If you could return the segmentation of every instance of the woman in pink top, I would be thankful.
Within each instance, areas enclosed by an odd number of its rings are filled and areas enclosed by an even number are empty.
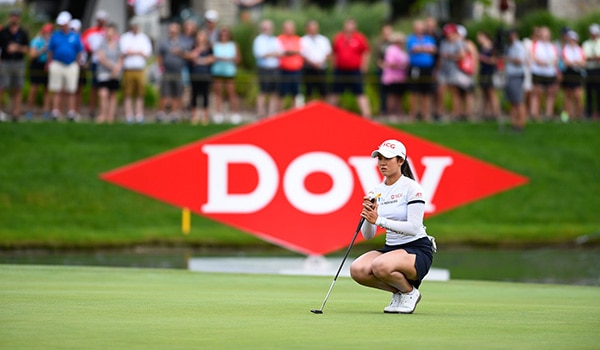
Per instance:
[[[383,69],[381,79],[382,83],[387,94],[387,105],[388,113],[395,118],[402,113],[402,98],[406,90],[407,71],[409,63],[409,57],[405,49],[405,35],[402,33],[393,33],[389,38],[391,45],[386,49],[382,66]]]

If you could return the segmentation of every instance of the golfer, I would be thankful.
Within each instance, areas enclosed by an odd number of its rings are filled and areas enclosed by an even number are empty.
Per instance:
[[[384,177],[384,181],[378,185],[365,198],[361,215],[366,219],[361,229],[364,239],[373,238],[378,225],[386,230],[386,242],[383,248],[365,253],[353,262],[350,269],[352,278],[361,285],[392,292],[392,302],[384,308],[384,312],[409,314],[413,312],[421,298],[418,288],[431,266],[434,253],[436,249],[434,238],[427,235],[423,221],[425,206],[425,198],[422,187],[415,181],[410,167],[406,160],[406,147],[398,140],[386,140],[370,155],[377,159],[378,168]],[[372,203],[371,198],[376,198]]]

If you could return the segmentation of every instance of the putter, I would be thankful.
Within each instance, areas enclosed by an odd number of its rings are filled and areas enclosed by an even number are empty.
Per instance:
[[[340,265],[327,293],[323,302],[320,309],[313,309],[309,311],[315,314],[323,314],[323,310],[332,290],[335,283],[339,275],[352,247],[363,224],[366,219],[361,217],[358,225],[350,244],[348,247]],[[374,198],[370,200],[374,203]]]

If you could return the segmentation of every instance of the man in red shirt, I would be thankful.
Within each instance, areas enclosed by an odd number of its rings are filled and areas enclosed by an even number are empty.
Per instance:
[[[283,100],[286,96],[291,95],[293,99],[293,107],[300,107],[297,103],[300,96],[300,84],[302,76],[302,70],[304,62],[301,53],[301,38],[296,33],[296,27],[294,21],[288,20],[283,23],[282,34],[277,37],[282,51],[279,65],[281,82],[279,86],[280,103],[283,104]],[[283,111],[283,108],[278,109]]]
[[[332,104],[337,105],[339,101],[339,95],[349,89],[356,97],[361,113],[364,117],[371,117],[371,113],[368,99],[364,91],[364,75],[367,71],[369,63],[370,50],[367,38],[357,30],[357,25],[355,19],[347,19],[344,23],[343,31],[334,36],[333,43],[334,80],[333,89],[333,93],[331,99]]]

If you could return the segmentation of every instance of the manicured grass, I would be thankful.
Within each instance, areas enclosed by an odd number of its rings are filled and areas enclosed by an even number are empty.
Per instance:
[[[190,236],[180,234],[180,210],[99,180],[98,175],[103,172],[226,130],[231,126],[191,127],[187,125],[114,125],[30,123],[16,124],[0,124],[0,138],[3,148],[0,158],[0,247],[9,248],[38,246],[88,248],[124,246],[142,244],[224,246],[271,246],[251,236],[201,217],[194,216]],[[600,171],[600,158],[597,151],[600,147],[600,123],[542,124],[530,125],[522,135],[499,131],[495,123],[470,124],[457,123],[448,125],[396,125],[396,127],[488,162],[529,177],[529,184],[425,220],[429,232],[437,237],[439,243],[511,244],[515,245],[571,242],[578,236],[600,231],[600,220],[596,208],[600,207],[600,183],[596,178]],[[382,240],[376,239],[374,243],[378,246]]]
[[[409,347],[414,348],[507,349],[596,349],[599,341],[600,288],[592,287],[458,281],[444,282],[426,282],[420,287],[424,298],[413,315],[387,315],[381,310],[389,301],[389,294],[359,286],[347,278],[339,278],[322,316],[311,314],[309,310],[320,306],[332,278],[328,277],[205,274],[173,270],[26,266],[0,265],[0,297],[2,301],[0,316],[0,347],[10,349],[51,349],[55,348],[116,349],[152,348],[237,349],[380,349]]]

